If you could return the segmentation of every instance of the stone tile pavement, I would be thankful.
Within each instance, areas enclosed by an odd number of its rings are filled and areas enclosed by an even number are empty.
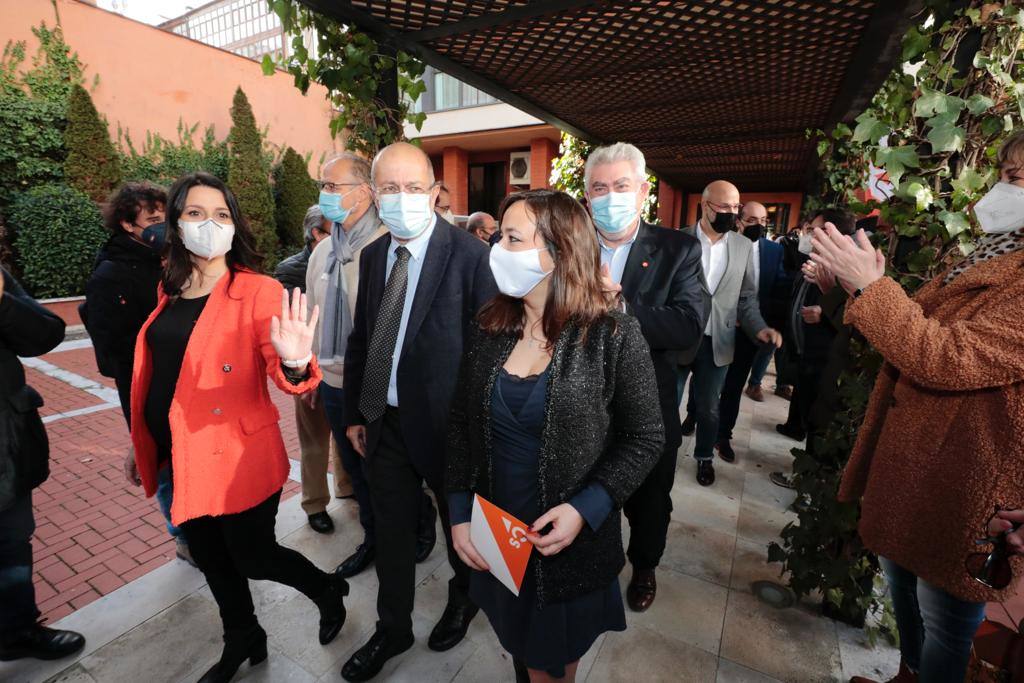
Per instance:
[[[783,419],[787,404],[773,396],[763,405],[744,400],[734,443],[740,460],[734,465],[717,463],[718,480],[714,488],[700,488],[693,480],[692,439],[684,440],[673,493],[675,507],[666,557],[659,575],[659,597],[649,613],[627,615],[628,631],[602,636],[580,665],[578,679],[589,681],[701,681],[727,683],[839,681],[857,673],[884,679],[895,671],[899,655],[888,647],[868,648],[862,633],[820,617],[811,601],[781,611],[759,601],[750,591],[753,580],[778,580],[778,567],[766,564],[766,545],[793,516],[786,510],[793,494],[767,482],[769,471],[788,467],[791,442],[776,434],[772,426]],[[63,661],[0,663],[0,680],[20,683],[42,681],[77,683],[192,681],[218,657],[220,632],[216,608],[200,573],[179,562],[166,562],[57,620],[57,626],[85,632],[89,644],[79,657]],[[271,656],[265,665],[241,671],[236,681],[338,681],[341,665],[374,629],[377,580],[371,571],[354,579],[347,624],[335,642],[324,648],[317,643],[315,606],[289,588],[266,582],[253,582],[259,616],[270,637]],[[416,646],[388,664],[379,681],[512,681],[512,666],[483,616],[475,620],[465,641],[447,653],[433,653],[426,648],[426,635],[443,608],[449,571],[440,545],[417,570]],[[354,504],[335,500],[330,509],[339,529],[329,538],[310,531],[295,496],[282,503],[276,526],[282,542],[307,554],[319,567],[332,568],[361,540]],[[291,413],[282,409],[284,427],[289,428]],[[93,414],[84,423],[94,425],[101,415]],[[628,582],[628,568],[620,579]]]

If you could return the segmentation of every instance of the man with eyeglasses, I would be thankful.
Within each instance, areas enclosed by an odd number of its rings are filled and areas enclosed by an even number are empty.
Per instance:
[[[318,357],[324,375],[318,391],[303,397],[314,410],[319,399],[338,448],[342,466],[351,478],[353,494],[359,506],[359,519],[364,531],[363,541],[335,570],[344,578],[353,577],[368,568],[375,560],[377,547],[374,511],[363,459],[355,452],[345,433],[345,400],[344,363],[347,341],[352,330],[361,255],[365,247],[388,232],[379,217],[370,186],[370,165],[366,159],[350,152],[342,152],[323,163],[320,175],[319,211],[331,225],[329,236],[318,243],[310,256],[306,274],[307,303],[310,309],[317,305],[321,313],[314,338],[313,351]],[[307,506],[306,488],[320,491],[310,496],[310,505],[317,501],[325,505],[328,494],[326,486],[327,462],[326,451],[320,450],[318,460],[307,462],[304,448],[302,474],[304,510]],[[428,495],[421,493],[416,558],[421,562],[430,554],[436,541],[435,511]]]
[[[377,535],[383,540],[377,550],[378,620],[375,633],[344,665],[341,676],[348,681],[366,681],[378,674],[389,659],[409,649],[414,643],[412,616],[415,586],[415,539],[420,496],[424,480],[436,497],[454,576],[449,582],[447,607],[427,640],[431,650],[444,651],[455,647],[464,637],[478,609],[468,597],[470,571],[453,550],[444,485],[446,427],[465,338],[480,307],[496,295],[487,246],[466,231],[457,229],[433,210],[439,191],[428,156],[419,148],[404,142],[386,146],[374,159],[371,172],[375,204],[389,233],[365,247],[359,266],[359,286],[353,329],[344,357],[345,413],[348,437],[365,462],[373,500]]]
[[[792,284],[783,267],[783,248],[767,239],[764,235],[768,221],[766,208],[758,202],[747,202],[741,209],[737,222],[737,230],[752,242],[753,281],[760,311],[764,319],[781,327],[785,317],[785,307]],[[770,344],[756,344],[743,334],[736,335],[734,359],[728,370],[720,399],[720,420],[716,447],[721,458],[727,462],[735,461],[735,454],[731,446],[732,431],[737,421],[741,398],[744,393],[754,401],[764,402],[761,382],[776,348]]]
[[[688,376],[694,375],[690,391],[694,394],[695,415],[686,417],[696,428],[696,443],[694,456],[697,461],[696,479],[701,486],[711,486],[715,480],[713,460],[719,425],[719,405],[722,388],[735,352],[737,326],[754,341],[781,347],[782,335],[767,325],[760,313],[756,294],[752,242],[735,231],[738,212],[741,208],[739,190],[732,184],[722,179],[709,184],[703,192],[696,225],[685,229],[687,233],[698,238],[702,249],[701,285],[705,304],[706,317],[703,340],[695,351],[680,351],[678,393],[681,398]],[[682,432],[690,431],[684,423]]]

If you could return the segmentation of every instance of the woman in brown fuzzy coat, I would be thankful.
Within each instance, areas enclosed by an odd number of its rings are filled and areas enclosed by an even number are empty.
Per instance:
[[[985,235],[971,256],[909,297],[896,281],[885,276],[885,260],[861,232],[852,240],[829,226],[815,235],[813,260],[832,271],[851,295],[844,317],[886,358],[839,490],[840,500],[862,502],[859,532],[866,546],[879,556],[890,586],[901,642],[902,667],[894,681],[963,682],[974,633],[983,617],[985,602],[1006,599],[1014,590],[993,591],[971,577],[964,565],[968,555],[981,551],[974,540],[987,536],[986,526],[995,508],[1020,508],[1024,502],[1024,134],[1016,134],[999,150],[1000,181],[974,209]],[[1015,575],[1024,567],[1019,558],[1014,558]]]

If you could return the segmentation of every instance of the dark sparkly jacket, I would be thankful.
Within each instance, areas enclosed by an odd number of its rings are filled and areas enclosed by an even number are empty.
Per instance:
[[[591,327],[584,341],[578,326],[567,325],[555,345],[550,367],[540,454],[538,502],[543,512],[566,501],[594,480],[604,486],[616,507],[596,532],[586,525],[571,545],[552,557],[535,554],[531,565],[535,573],[539,604],[565,601],[608,586],[624,566],[619,509],[641,484],[658,459],[664,442],[664,428],[650,352],[636,319],[615,311]],[[490,397],[499,372],[517,342],[513,336],[488,336],[475,327],[462,360],[449,423],[446,488],[448,493],[472,491],[490,499],[492,491]]]

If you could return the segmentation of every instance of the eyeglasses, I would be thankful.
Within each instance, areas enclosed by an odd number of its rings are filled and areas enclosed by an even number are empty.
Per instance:
[[[377,194],[384,195],[391,195],[403,192],[410,194],[428,194],[432,186],[425,186],[419,183],[414,182],[402,186],[390,183],[377,186],[374,189]]]
[[[343,187],[356,187],[364,183],[335,183],[327,181],[318,181],[317,186],[319,190],[332,194],[337,194],[341,192]]]
[[[768,220],[767,216],[762,218],[746,218],[740,219],[743,224],[747,226],[751,226],[756,224],[764,227],[768,225]]]
[[[985,525],[986,537],[975,541],[976,546],[992,544],[994,549],[989,553],[971,553],[965,560],[965,566],[968,574],[974,579],[986,587],[998,590],[1006,588],[1013,581],[1013,571],[1010,562],[1011,553],[1007,545],[1006,539],[1007,531],[996,536],[988,536],[988,525],[991,521],[991,516]],[[1010,532],[1020,529],[1020,524],[1014,524]],[[996,507],[993,518],[1001,509]]]
[[[707,204],[714,210],[719,213],[737,213],[742,209],[742,204],[725,204],[708,201]]]

